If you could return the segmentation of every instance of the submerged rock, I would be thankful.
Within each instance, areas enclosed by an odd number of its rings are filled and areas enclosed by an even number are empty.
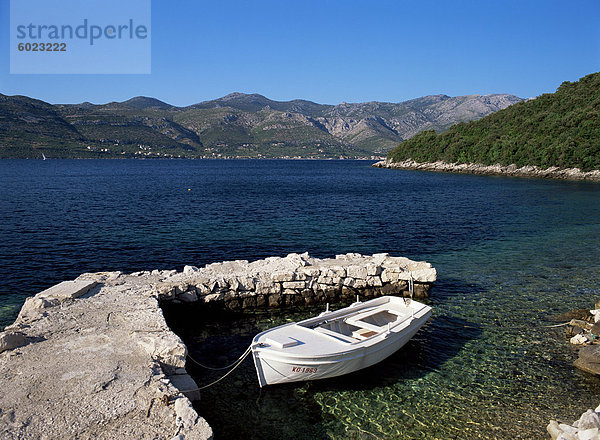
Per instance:
[[[591,346],[586,346],[582,347],[579,351],[579,357],[575,360],[573,365],[577,368],[588,373],[596,375],[600,375],[600,351],[598,350],[600,346],[595,345]]]

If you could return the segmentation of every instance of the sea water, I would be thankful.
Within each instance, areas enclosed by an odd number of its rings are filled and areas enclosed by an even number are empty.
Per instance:
[[[204,391],[197,407],[221,438],[352,438],[363,439],[462,438],[546,438],[545,427],[551,417],[571,421],[586,409],[600,404],[600,381],[571,367],[577,353],[569,345],[562,328],[549,328],[548,317],[575,309],[591,307],[600,295],[600,184],[374,169],[365,161],[294,161],[272,160],[196,161],[186,160],[1,160],[0,171],[0,326],[12,323],[26,296],[88,271],[173,269],[233,259],[254,259],[307,251],[314,257],[328,257],[347,252],[373,253],[386,252],[432,263],[438,269],[438,280],[431,292],[432,319],[407,346],[379,365],[341,378],[258,389],[253,364],[248,360],[226,380]],[[235,316],[168,316],[170,324],[184,336],[192,354],[206,363],[225,365],[241,354],[257,331],[314,314],[316,309],[292,309]],[[219,375],[190,367],[199,384],[208,383]]]

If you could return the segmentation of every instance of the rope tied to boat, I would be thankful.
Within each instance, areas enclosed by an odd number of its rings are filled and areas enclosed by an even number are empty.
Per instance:
[[[233,367],[226,373],[218,379],[206,385],[196,388],[192,390],[182,391],[183,392],[188,392],[199,391],[210,387],[218,383],[224,379],[228,376],[240,366],[246,358],[252,351],[252,344],[246,350],[242,356],[238,359]]]
[[[222,367],[213,367],[205,365],[201,363],[192,357],[188,352],[187,357],[189,359],[195,364],[203,368],[211,370],[222,370],[231,368],[233,366],[244,357],[247,356],[247,352],[252,349],[251,348],[251,344],[234,362],[226,366]]]
[[[189,360],[190,359],[200,366],[204,368],[215,370],[223,369],[233,367],[227,372],[222,376],[216,380],[206,385],[201,386],[193,389],[185,390],[180,390],[176,393],[171,394],[164,397],[168,403],[170,398],[177,396],[178,394],[182,394],[194,392],[203,390],[208,388],[222,381],[240,366],[246,358],[252,351],[252,343],[237,360],[232,364],[226,367],[216,368],[205,366],[200,363],[196,361],[188,355]]]

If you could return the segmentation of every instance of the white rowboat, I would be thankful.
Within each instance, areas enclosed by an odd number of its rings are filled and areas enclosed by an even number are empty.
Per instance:
[[[321,379],[343,375],[376,364],[389,356],[406,344],[429,318],[432,312],[431,307],[413,300],[394,296],[384,296],[364,302],[357,302],[348,307],[333,312],[327,311],[318,316],[295,323],[291,323],[270,329],[255,336],[251,347],[260,386],[289,382]]]

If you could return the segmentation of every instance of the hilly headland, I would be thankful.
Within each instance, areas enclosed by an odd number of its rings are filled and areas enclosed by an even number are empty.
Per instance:
[[[443,133],[438,133],[433,130],[426,130],[400,144],[388,153],[387,160],[375,165],[380,167],[491,174],[578,179],[600,180],[600,86],[600,73],[592,73],[575,82],[564,81],[554,93],[544,94],[534,99],[521,102],[475,121],[457,124]]]

